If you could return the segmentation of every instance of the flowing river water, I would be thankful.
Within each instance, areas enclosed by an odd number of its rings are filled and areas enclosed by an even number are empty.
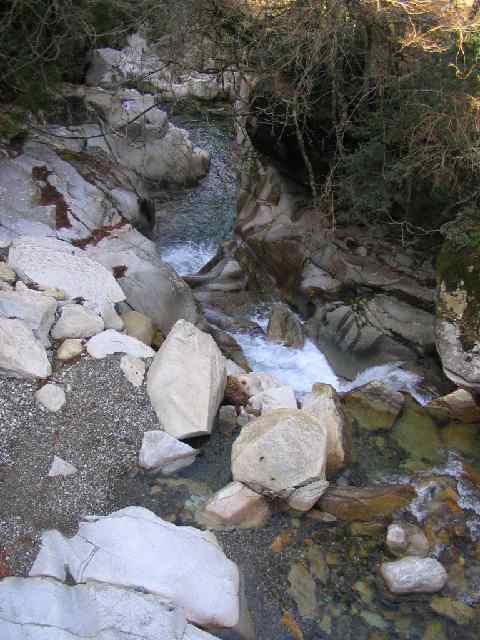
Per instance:
[[[419,465],[415,451],[400,450],[395,435],[362,433],[354,428],[353,462],[336,482],[357,486],[376,484],[414,483],[418,496],[401,517],[429,529],[436,557],[446,564],[451,579],[439,601],[427,595],[394,597],[387,591],[378,571],[381,562],[392,559],[385,549],[385,522],[324,523],[313,513],[300,517],[293,512],[276,511],[267,526],[260,529],[223,531],[216,534],[227,555],[238,563],[243,575],[248,607],[255,623],[257,640],[322,640],[383,640],[392,639],[420,640],[471,639],[479,637],[479,624],[468,613],[480,604],[480,493],[464,474],[462,453],[447,451],[437,455],[431,434],[410,434],[413,449],[420,446],[429,452],[431,465]],[[183,275],[196,273],[214,254],[219,244],[230,237],[235,219],[235,158],[230,119],[213,113],[208,120],[177,116],[175,123],[188,129],[194,142],[211,153],[212,162],[209,174],[196,188],[158,194],[156,236],[160,256]],[[342,392],[378,378],[394,388],[410,392],[421,404],[427,401],[418,376],[402,370],[396,363],[363,371],[353,382],[338,378],[325,356],[308,339],[303,349],[292,349],[266,341],[262,336],[241,332],[234,334],[254,371],[267,371],[294,388],[299,396],[310,390],[313,383],[325,382]],[[237,427],[220,421],[211,436],[190,442],[202,450],[195,464],[172,478],[145,480],[137,500],[177,524],[198,524],[197,515],[207,498],[230,481],[230,448],[238,433]],[[271,301],[256,298],[248,312],[249,317],[265,328]],[[448,502],[456,498],[457,508]],[[475,446],[480,455],[478,437]]]

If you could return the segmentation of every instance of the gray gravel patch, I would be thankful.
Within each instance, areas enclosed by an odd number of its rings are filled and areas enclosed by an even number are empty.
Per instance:
[[[63,385],[67,398],[66,405],[57,413],[49,413],[35,404],[34,395],[39,383],[0,377],[0,550],[11,572],[16,575],[26,575],[36,554],[39,536],[43,529],[55,528],[68,535],[75,534],[80,519],[87,514],[104,515],[128,505],[126,487],[130,475],[136,473],[136,462],[144,431],[158,428],[158,420],[147,397],[145,385],[136,390],[125,378],[119,366],[120,355],[100,360],[85,358],[56,370],[50,381]],[[48,473],[54,454],[77,467],[79,473],[66,478],[49,478]]]

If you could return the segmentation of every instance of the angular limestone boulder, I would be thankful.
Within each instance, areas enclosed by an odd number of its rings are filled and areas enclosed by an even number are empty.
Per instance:
[[[87,352],[96,359],[100,359],[115,353],[124,353],[133,357],[140,358],[147,358],[152,357],[156,354],[153,350],[142,342],[125,334],[122,334],[117,331],[109,329],[98,334],[90,339],[87,344]]]
[[[274,388],[283,386],[281,382],[270,374],[258,372],[260,373],[250,373],[231,376],[237,380],[240,386],[249,398]]]
[[[89,258],[84,250],[75,247],[68,243],[52,238],[36,238],[22,237],[12,243],[9,251],[8,264],[22,280],[34,282],[44,287],[61,289],[70,298],[82,298],[86,301],[100,314],[107,303],[115,303],[125,300],[125,295],[112,274],[99,263]]]
[[[175,438],[182,439],[211,433],[216,415],[223,397],[226,383],[226,371],[225,360],[211,336],[201,331],[189,322],[178,320],[160,349],[156,354],[147,376],[147,391],[155,411],[164,430]]]
[[[66,397],[63,388],[55,384],[46,384],[35,393],[35,399],[37,403],[46,409],[51,412],[57,412],[63,407],[66,401]]]
[[[70,360],[81,355],[84,349],[83,345],[82,340],[78,339],[66,339],[60,346],[56,354],[56,358],[59,360],[64,361]]]
[[[293,388],[287,385],[277,387],[273,387],[250,398],[249,402],[249,406],[256,411],[260,411],[262,415],[278,409],[297,409],[297,402]]]
[[[144,432],[141,449],[139,455],[139,466],[151,472],[155,473],[160,472],[165,475],[169,475],[181,469],[189,466],[195,461],[198,451],[186,444],[174,438],[164,431],[156,430]]]
[[[273,306],[267,329],[267,338],[273,341],[284,343],[286,346],[294,348],[303,348],[305,341],[304,331],[302,324],[295,314],[291,310],[287,305],[281,303]]]
[[[47,347],[49,343],[48,336],[51,327],[54,322],[57,303],[54,299],[36,291],[25,288],[18,288],[14,291],[0,291],[0,316],[8,318],[15,318],[23,321],[32,331],[35,337]]]
[[[21,320],[0,318],[0,373],[9,377],[24,378],[46,378],[51,375],[52,370],[44,346],[34,336],[31,329]]]
[[[264,497],[256,493],[241,483],[237,482],[232,482],[217,492],[207,503],[199,516],[200,523],[212,529],[245,528],[254,528],[264,526],[270,518],[271,513],[267,502]]]
[[[48,477],[66,477],[70,476],[75,475],[78,471],[76,467],[59,457],[55,455],[49,470]]]
[[[297,492],[301,495],[304,511],[312,507],[328,486],[325,476],[327,457],[327,431],[318,418],[299,410],[276,410],[247,424],[233,445],[231,457],[233,477],[235,481],[242,482],[258,493],[287,500],[294,499]],[[315,487],[313,492],[307,491],[310,486]],[[307,495],[309,500],[304,500]]]
[[[10,577],[0,581],[0,624],[4,640],[77,640],[89,638],[100,640],[112,640],[116,638],[126,640],[215,640],[215,637],[188,624],[181,608],[156,596],[126,588],[92,582],[68,586],[50,578],[26,578]]]
[[[448,576],[444,567],[436,560],[432,558],[421,558],[412,556],[393,562],[382,563],[380,570],[389,590],[393,593],[397,594],[418,593],[434,593],[439,591],[445,586]]]
[[[94,336],[104,330],[104,322],[99,315],[78,304],[69,304],[62,307],[60,318],[56,323],[51,332],[52,337],[56,339],[75,338],[85,338]]]
[[[139,358],[128,355],[124,355],[121,359],[120,363],[120,367],[126,378],[133,386],[138,388],[143,384],[146,368],[145,362]]]
[[[302,409],[318,418],[324,426],[327,432],[327,478],[331,478],[348,463],[351,453],[351,425],[342,407],[336,391],[330,385],[322,384],[314,384],[311,393],[306,395],[302,404]]]
[[[104,517],[92,517],[80,522],[78,534],[68,539],[57,531],[45,531],[42,537],[42,546],[30,572],[30,576],[50,576],[65,582],[68,572],[76,583],[87,583],[91,581],[150,592],[182,608],[188,621],[204,626],[234,627],[239,619],[239,573],[235,564],[226,558],[213,535],[190,527],[179,527],[164,521],[145,508],[137,507],[128,507]]]

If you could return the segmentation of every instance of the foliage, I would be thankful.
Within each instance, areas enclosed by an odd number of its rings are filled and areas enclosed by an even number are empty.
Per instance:
[[[229,0],[204,0],[203,5],[212,38],[218,43],[226,66],[233,63],[248,78],[254,78],[250,106],[250,134],[257,148],[273,157],[296,178],[308,184],[326,220],[334,221],[383,222],[407,235],[432,232],[467,206],[477,206],[480,175],[480,36],[478,14],[480,3],[445,0],[263,0],[240,2]]]

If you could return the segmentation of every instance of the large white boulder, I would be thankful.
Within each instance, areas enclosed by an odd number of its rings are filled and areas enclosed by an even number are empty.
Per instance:
[[[104,322],[99,315],[79,304],[67,304],[62,307],[60,318],[56,323],[51,332],[52,337],[56,339],[91,337],[103,331],[104,327]]]
[[[263,415],[271,411],[279,409],[297,409],[297,402],[293,388],[287,385],[277,387],[273,387],[251,397],[249,401],[249,406],[253,409],[260,411]]]
[[[347,464],[350,455],[351,443],[351,426],[348,418],[344,412],[337,394],[334,388],[326,384],[314,384],[311,393],[306,395],[302,404],[302,409],[318,418],[324,426],[327,432],[327,477],[332,477]]]
[[[30,576],[49,576],[64,581],[69,573],[75,582],[80,583],[91,581],[144,590],[170,601],[184,610],[187,620],[205,626],[233,627],[239,622],[239,573],[235,564],[226,558],[213,535],[190,527],[178,527],[161,519],[143,507],[128,507],[104,517],[92,517],[80,523],[78,532],[73,538],[67,538],[57,531],[45,531],[42,537],[42,546],[30,572]]]
[[[161,472],[166,476],[188,466],[194,462],[198,451],[186,444],[180,441],[163,431],[157,430],[144,432],[141,449],[139,455],[139,466],[151,472]]]
[[[112,640],[117,637],[126,640],[215,640],[213,636],[188,624],[183,609],[154,595],[106,584],[91,583],[68,586],[50,578],[26,578],[10,577],[0,581],[0,625],[4,640],[84,640],[88,638],[99,640]]]
[[[90,339],[87,344],[87,352],[93,357],[97,359],[101,359],[109,355],[117,353],[124,353],[136,358],[147,358],[155,356],[154,350],[135,338],[126,335],[112,329],[110,329],[98,334]]]
[[[24,146],[23,153],[14,158],[2,158],[0,165],[0,217],[2,224],[0,231],[0,244],[8,246],[11,241],[23,235],[36,236],[57,236],[65,238],[87,238],[93,229],[111,224],[115,211],[108,194],[104,193],[99,187],[85,179],[72,164],[63,160],[52,147],[52,137],[45,143],[29,139]],[[70,135],[67,130],[63,135]]]
[[[216,415],[224,394],[226,379],[226,371],[225,360],[211,336],[201,331],[189,322],[180,319],[175,325],[155,357],[147,375],[147,389],[150,399],[164,430],[174,437],[182,439],[211,433]]]
[[[45,345],[49,344],[48,334],[55,319],[55,314],[57,307],[57,303],[54,299],[36,291],[21,287],[14,291],[0,291],[0,316],[8,318],[16,318],[23,321],[30,328],[37,339],[38,339]]]
[[[0,373],[9,377],[26,378],[45,378],[51,375],[52,370],[44,346],[36,339],[31,330],[22,320],[0,318]]]
[[[448,576],[446,570],[438,561],[433,558],[422,558],[414,556],[408,556],[400,560],[392,562],[382,563],[380,570],[389,590],[393,593],[397,594],[418,593],[434,593],[439,591],[445,586]]]
[[[125,295],[110,271],[100,264],[89,258],[84,250],[75,247],[65,242],[51,238],[34,238],[22,237],[12,243],[9,251],[8,264],[22,280],[32,281],[44,287],[56,288],[64,291],[69,298],[82,298],[100,313],[108,303],[116,303],[125,300]]]
[[[329,485],[325,478],[327,455],[327,430],[319,419],[303,411],[283,409],[271,412],[247,424],[233,445],[231,457],[233,479],[245,484],[258,493],[291,501],[293,506],[302,510],[309,510]]]
[[[183,281],[169,265],[161,261],[155,243],[127,225],[115,231],[95,245],[86,248],[88,255],[94,260],[99,262],[109,269],[121,266],[124,272],[118,280],[130,306],[150,319],[160,330],[166,336],[177,320],[182,319],[195,323],[198,317],[197,306],[190,287]]]

